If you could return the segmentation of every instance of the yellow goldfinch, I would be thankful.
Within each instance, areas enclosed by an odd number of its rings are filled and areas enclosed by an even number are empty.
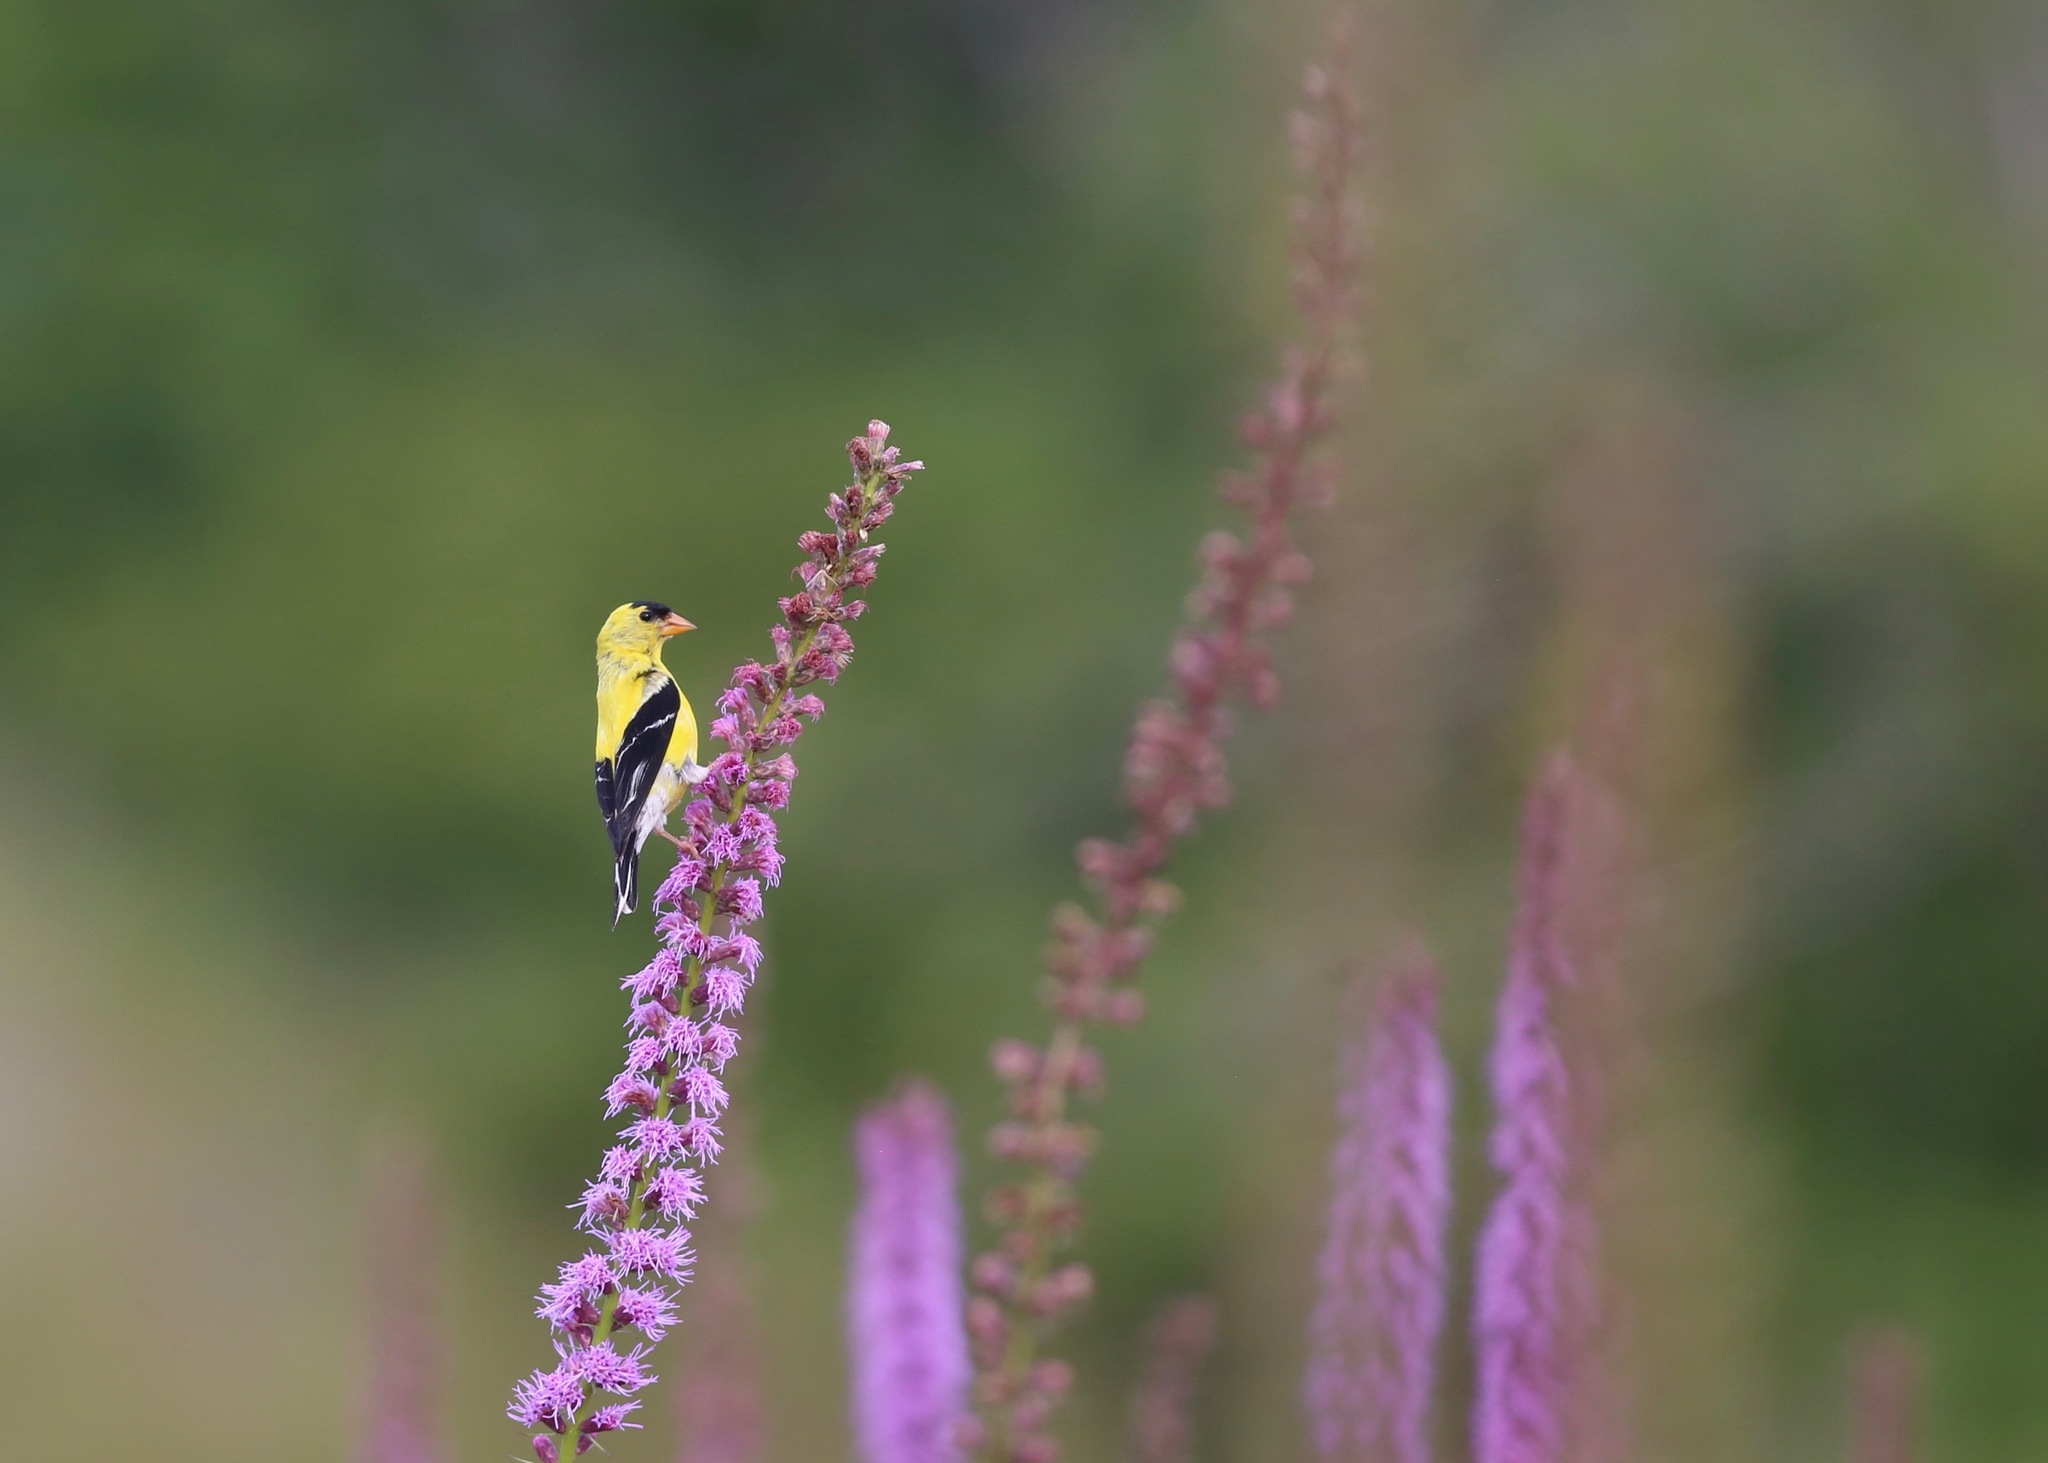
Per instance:
[[[639,600],[616,608],[606,620],[595,642],[598,674],[595,790],[615,855],[615,924],[637,905],[639,851],[650,836],[664,827],[685,789],[707,775],[697,763],[698,729],[690,704],[662,663],[662,641],[695,628],[663,603]]]

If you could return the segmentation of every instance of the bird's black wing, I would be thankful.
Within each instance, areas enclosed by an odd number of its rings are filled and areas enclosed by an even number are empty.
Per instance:
[[[601,759],[595,762],[595,780],[598,803],[609,837],[616,825],[617,801],[613,762]],[[615,853],[617,852],[618,840],[614,835],[612,839]]]
[[[596,762],[596,786],[599,805],[616,855],[630,847],[640,817],[670,744],[682,701],[676,684],[664,676],[629,722],[613,760]]]

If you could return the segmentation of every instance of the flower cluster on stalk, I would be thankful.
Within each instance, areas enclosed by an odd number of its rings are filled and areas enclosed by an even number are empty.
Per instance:
[[[1354,309],[1361,230],[1352,188],[1359,153],[1358,110],[1341,65],[1311,68],[1293,138],[1309,186],[1297,209],[1294,248],[1296,302],[1307,325],[1305,344],[1286,353],[1280,378],[1241,429],[1254,465],[1225,479],[1222,493],[1246,518],[1244,533],[1217,532],[1202,547],[1203,572],[1168,660],[1172,692],[1141,709],[1125,756],[1123,785],[1136,826],[1123,841],[1089,841],[1078,850],[1079,870],[1100,906],[1094,914],[1070,904],[1055,913],[1045,989],[1054,1029],[1044,1045],[1006,1039],[991,1053],[994,1072],[1007,1089],[1009,1117],[989,1134],[990,1152],[1022,1170],[990,1194],[986,1214],[1001,1231],[996,1245],[973,1262],[968,1324],[976,1362],[979,1421],[968,1438],[993,1463],[1050,1463],[1059,1453],[1045,1421],[1071,1379],[1068,1367],[1035,1356],[1040,1338],[1093,1292],[1092,1273],[1081,1263],[1056,1263],[1081,1217],[1074,1183],[1096,1147],[1095,1130],[1068,1115],[1073,1096],[1092,1096],[1102,1083],[1101,1057],[1084,1042],[1090,1023],[1135,1023],[1145,1008],[1134,983],[1152,942],[1151,926],[1177,904],[1177,891],[1160,877],[1176,844],[1194,831],[1202,812],[1224,806],[1231,796],[1222,747],[1232,730],[1232,705],[1271,706],[1279,691],[1265,636],[1287,620],[1311,565],[1291,537],[1296,512],[1330,498],[1335,469],[1312,455],[1335,421],[1330,394],[1342,368],[1342,337]]]
[[[922,463],[902,461],[881,421],[847,445],[856,481],[829,499],[830,530],[802,534],[798,591],[782,600],[772,660],[739,665],[721,697],[710,734],[725,744],[684,810],[676,864],[654,897],[660,947],[650,963],[621,983],[631,997],[625,1064],[606,1092],[607,1114],[626,1121],[577,1207],[593,1246],[540,1290],[538,1313],[553,1327],[558,1363],[520,1382],[507,1413],[531,1434],[539,1463],[585,1452],[603,1434],[631,1426],[636,1394],[654,1381],[647,1355],[677,1320],[675,1288],[688,1281],[694,1260],[688,1226],[704,1196],[703,1171],[721,1152],[720,1120],[730,1102],[721,1074],[738,1049],[737,1020],[762,959],[761,945],[746,931],[762,914],[762,890],[779,882],[783,865],[774,813],[786,805],[797,769],[789,749],[824,704],[808,687],[836,681],[854,648],[846,626],[865,610],[858,593],[873,581],[883,546],[869,538],[891,515],[904,482]]]

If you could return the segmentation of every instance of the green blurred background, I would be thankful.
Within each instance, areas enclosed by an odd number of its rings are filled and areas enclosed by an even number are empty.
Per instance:
[[[590,635],[616,601],[659,596],[704,626],[669,657],[702,706],[735,658],[759,652],[787,567],[869,415],[932,466],[906,499],[855,665],[805,752],[740,1085],[759,1172],[752,1230],[705,1253],[755,1287],[777,1459],[845,1457],[837,1319],[851,1116],[907,1069],[944,1085],[970,1133],[995,1116],[987,1044],[1032,1031],[1035,954],[1077,836],[1114,829],[1115,763],[1132,706],[1152,689],[1233,428],[1286,326],[1284,112],[1317,18],[1305,7],[1143,0],[305,2],[301,0],[0,0],[0,1289],[9,1459],[341,1460],[357,1430],[366,1152],[395,1129],[432,1144],[449,1231],[450,1412],[465,1460],[511,1453],[503,1394],[546,1350],[528,1296],[572,1244],[564,1209],[604,1141],[599,1105],[645,923],[607,932],[606,853],[588,786]],[[1613,1249],[1630,1280],[1642,1458],[1838,1458],[1844,1346],[1873,1321],[1911,1327],[1929,1359],[1929,1458],[1969,1463],[2048,1451],[2048,22],[1998,0],[1386,0],[1368,12],[1375,265],[1343,507],[1312,533],[1321,572],[1282,654],[1289,698],[1237,744],[1240,796],[1180,869],[1190,899],[1153,968],[1153,1019],[1115,1036],[1087,1246],[1102,1293],[1071,1346],[1084,1371],[1075,1456],[1115,1458],[1138,1329],[1168,1293],[1216,1293],[1226,1318],[1202,1448],[1214,1460],[1304,1457],[1293,1404],[1342,985],[1414,924],[1445,954],[1463,1097],[1465,1227],[1484,1192],[1478,1064],[1505,931],[1516,801],[1543,748],[1565,735],[1625,750],[1646,890],[1629,970],[1641,1017]],[[614,1457],[670,1457],[667,1391]]]

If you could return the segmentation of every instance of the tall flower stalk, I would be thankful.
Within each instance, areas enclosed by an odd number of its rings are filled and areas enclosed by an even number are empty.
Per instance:
[[[934,1089],[914,1083],[860,1118],[853,1138],[862,1198],[850,1224],[847,1334],[856,1438],[865,1463],[952,1463],[960,1457],[959,1431],[966,1414],[971,1371],[962,1319],[964,1242],[952,1124],[945,1102]]]
[[[1331,390],[1342,369],[1342,340],[1355,308],[1361,225],[1352,186],[1360,151],[1357,106],[1342,64],[1310,68],[1292,136],[1308,187],[1297,205],[1293,246],[1294,294],[1306,328],[1303,343],[1285,353],[1280,377],[1241,428],[1253,465],[1225,479],[1222,495],[1244,514],[1244,533],[1213,533],[1202,547],[1203,573],[1169,658],[1171,692],[1141,709],[1125,755],[1123,789],[1136,825],[1123,841],[1088,841],[1077,852],[1080,873],[1098,903],[1094,914],[1069,904],[1055,912],[1044,999],[1053,1023],[1044,1043],[998,1042],[991,1063],[1008,1092],[1009,1117],[990,1133],[990,1149],[1017,1172],[988,1196],[987,1214],[1001,1232],[994,1247],[976,1260],[969,1324],[977,1368],[978,1452],[1000,1463],[1049,1463],[1058,1451],[1042,1422],[1066,1384],[1066,1367],[1039,1363],[1042,1338],[1091,1293],[1092,1278],[1085,1265],[1057,1263],[1080,1220],[1075,1184],[1096,1144],[1094,1130],[1070,1117],[1071,1100],[1100,1086],[1103,1064],[1085,1040],[1091,1024],[1136,1022],[1144,1008],[1134,984],[1158,920],[1176,907],[1177,892],[1160,878],[1175,846],[1195,831],[1200,815],[1230,799],[1223,749],[1236,703],[1269,708],[1279,692],[1265,640],[1293,609],[1290,588],[1308,578],[1309,561],[1292,540],[1295,513],[1329,498],[1335,471],[1312,455],[1333,424]],[[1333,50],[1342,61],[1349,39],[1341,32]]]
[[[797,767],[788,749],[824,704],[807,686],[836,682],[854,648],[846,625],[866,608],[858,593],[873,581],[883,546],[868,539],[889,518],[908,475],[922,467],[887,445],[888,427],[876,421],[847,447],[856,480],[829,500],[830,529],[801,535],[800,590],[780,602],[784,622],[772,628],[773,659],[739,665],[721,697],[710,734],[725,744],[683,812],[677,861],[654,898],[660,947],[650,964],[621,983],[632,997],[624,1068],[606,1091],[607,1115],[628,1120],[581,1199],[579,1224],[597,1243],[540,1290],[538,1313],[552,1326],[558,1363],[519,1382],[507,1415],[532,1433],[533,1452],[544,1463],[585,1451],[604,1433],[631,1426],[636,1394],[654,1381],[646,1354],[677,1321],[674,1287],[688,1281],[694,1260],[686,1227],[703,1199],[703,1172],[721,1153],[720,1119],[730,1100],[719,1075],[738,1049],[737,1019],[762,957],[760,945],[746,931],[762,914],[762,886],[778,884],[783,865],[773,813],[786,806]]]
[[[1329,1222],[1318,1265],[1318,1295],[1310,1326],[1311,1345],[1304,1394],[1313,1440],[1325,1463],[1428,1463],[1431,1398],[1446,1295],[1445,1236],[1450,1210],[1449,1172],[1451,1077],[1436,1031],[1441,971],[1418,943],[1378,985],[1370,1028],[1349,1042],[1338,1104],[1341,1131],[1332,1156]]]
[[[1584,1203],[1584,1104],[1565,1056],[1560,1006],[1577,981],[1568,934],[1575,823],[1585,799],[1584,783],[1575,765],[1561,753],[1541,773],[1524,811],[1517,910],[1489,1070],[1496,1112],[1489,1154],[1502,1183],[1479,1237],[1476,1259],[1475,1344],[1477,1378],[1472,1432],[1474,1463],[1562,1463],[1571,1456],[1591,1301],[1591,1222]]]

